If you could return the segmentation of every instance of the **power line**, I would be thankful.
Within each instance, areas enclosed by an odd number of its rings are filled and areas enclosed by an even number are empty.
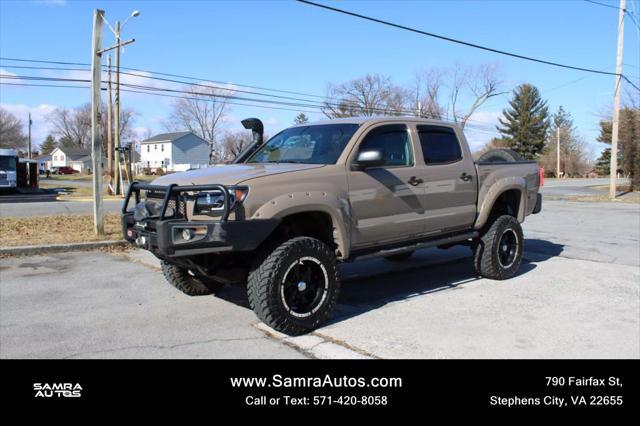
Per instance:
[[[618,74],[611,72],[601,71],[593,69],[564,64],[535,58],[522,55],[502,50],[492,48],[429,32],[379,19],[337,8],[305,0],[295,0],[301,3],[358,18],[396,28],[443,40],[487,51],[521,59],[553,66],[598,74],[618,76]]]
[[[213,96],[225,99],[264,103],[303,108],[315,108],[322,111],[328,106],[338,107],[344,105],[356,108],[362,108],[360,104],[349,102],[329,102],[327,101],[323,104],[314,103],[312,101],[296,98],[289,98],[301,101],[305,103],[296,102],[274,101],[275,100],[242,97],[230,94],[215,94],[203,92],[198,92],[194,90],[182,90],[127,83],[121,83],[122,86],[152,91],[158,91],[191,95],[206,96],[210,97]],[[17,75],[12,76],[8,75],[0,75],[0,77],[10,79],[17,79],[39,81],[57,81],[86,83],[91,81],[88,79],[31,76]],[[402,108],[393,110],[373,106],[366,108],[370,111],[381,114],[386,114],[390,112],[410,115],[414,116],[416,111]],[[240,92],[281,98],[281,96],[270,95],[244,91]],[[153,79],[158,79],[150,76],[128,73],[126,74]],[[175,80],[168,80],[170,81],[185,84],[191,84],[187,82],[182,82]],[[195,85],[210,88],[215,86],[199,85]],[[473,123],[476,120],[467,119],[467,122]],[[449,121],[457,123],[456,119]],[[224,89],[233,92],[233,89]],[[462,118],[460,115],[454,118]],[[159,80],[165,81],[168,79],[160,79]]]
[[[228,104],[232,105],[284,110],[289,111],[313,113],[320,113],[324,107],[323,105],[299,105],[276,101],[264,100],[260,100],[226,95],[224,96],[215,95],[216,96],[226,98]],[[120,90],[128,92],[183,99],[193,99],[202,101],[215,102],[215,99],[211,99],[212,95],[207,93],[175,90],[166,88],[160,88],[149,86],[121,83],[121,85],[130,88]],[[66,82],[71,81],[81,83],[89,83],[90,80],[47,77],[21,76],[10,76],[0,74],[0,78],[11,79],[16,79],[30,81],[62,81]],[[90,88],[87,86],[57,85],[28,83],[9,83],[0,81],[1,85],[45,87],[84,88],[85,89]],[[470,123],[465,124],[469,129],[495,135],[495,130]],[[270,105],[272,104],[290,106],[297,106],[305,108],[316,108],[318,111],[295,109],[280,106],[276,107]],[[256,101],[265,103],[269,105],[260,105],[232,102],[236,100]],[[373,107],[369,108],[375,112],[385,112],[386,110]],[[457,123],[457,121],[446,118],[440,118],[440,120]],[[190,96],[179,96],[179,94],[185,94]],[[401,113],[409,113],[406,111],[397,111]]]
[[[583,0],[583,1],[597,5],[598,5],[614,9],[619,10],[619,7],[617,6],[612,5],[603,3],[597,1],[589,0]]]
[[[21,83],[4,82],[0,81],[0,85],[14,86],[37,87],[64,88],[89,89],[91,88],[88,86],[61,85],[51,84]],[[182,96],[164,94],[128,89],[121,89],[121,91],[126,92],[136,93],[167,97],[185,99],[195,99],[203,101],[215,102],[215,100]],[[313,114],[319,113],[319,111],[294,109],[261,105],[246,104],[242,103],[228,102],[228,104],[242,106],[262,108],[300,112],[305,112]],[[102,90],[106,90],[104,87]]]
[[[198,81],[209,81],[216,84],[223,84],[249,88],[259,90],[269,91],[292,94],[311,97],[324,98],[322,95],[312,94],[300,92],[256,86],[237,83],[225,82],[213,80],[206,78],[202,78],[190,76],[174,74],[136,68],[120,66],[121,69],[139,72],[143,72],[170,77],[181,78]],[[51,64],[64,65],[89,66],[90,64],[86,63],[57,61],[39,60],[20,58],[16,58],[0,57],[0,60],[4,60],[20,62],[27,62]]]

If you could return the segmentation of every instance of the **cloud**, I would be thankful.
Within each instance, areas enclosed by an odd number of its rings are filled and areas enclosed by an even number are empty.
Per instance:
[[[27,134],[28,130],[28,114],[31,113],[32,125],[32,144],[36,149],[44,140],[51,131],[51,125],[48,120],[48,117],[58,106],[47,104],[40,104],[36,106],[31,106],[24,104],[18,104],[0,103],[0,107],[8,111],[16,116],[22,121],[24,133]]]
[[[67,4],[67,0],[35,0],[35,3],[47,5],[60,6],[64,6]]]
[[[4,76],[0,79],[0,80],[5,83],[22,83],[23,81],[22,79],[16,78],[17,74],[6,70],[2,68],[0,68],[0,75]],[[6,78],[9,77],[11,78]]]

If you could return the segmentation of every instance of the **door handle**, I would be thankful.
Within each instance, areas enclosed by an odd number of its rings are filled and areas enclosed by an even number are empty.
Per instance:
[[[423,181],[422,179],[418,178],[415,177],[417,176],[412,176],[408,181],[409,184],[413,186],[416,186],[422,183]]]
[[[468,181],[472,180],[473,176],[465,172],[459,177],[464,181]]]

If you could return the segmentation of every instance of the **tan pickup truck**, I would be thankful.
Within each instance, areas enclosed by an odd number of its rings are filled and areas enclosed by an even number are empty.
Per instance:
[[[446,248],[459,244],[468,246],[474,251],[473,262],[479,275],[492,279],[505,279],[514,275],[520,266],[524,241],[521,225],[527,215],[541,211],[541,175],[535,162],[524,161],[512,150],[493,150],[474,162],[462,130],[450,122],[402,117],[340,119],[293,126],[282,131],[267,141],[262,141],[262,123],[256,119],[243,120],[245,127],[253,131],[254,143],[231,164],[166,175],[149,184],[132,183],[122,210],[122,223],[125,239],[151,252],[161,260],[164,275],[171,284],[191,296],[214,293],[227,283],[246,283],[250,305],[260,319],[276,330],[293,335],[312,331],[328,318],[338,299],[340,284],[338,263],[380,256],[392,261],[407,261],[415,250],[428,247]]]

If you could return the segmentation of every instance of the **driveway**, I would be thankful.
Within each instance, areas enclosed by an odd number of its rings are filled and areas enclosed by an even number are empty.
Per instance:
[[[133,251],[129,256],[104,253],[74,253],[0,260],[0,357],[107,358],[135,357],[152,358],[187,357],[221,358],[336,357],[424,358],[640,358],[640,206],[632,204],[547,201],[541,214],[529,217],[525,225],[525,260],[517,276],[504,282],[477,278],[471,265],[470,250],[461,246],[447,250],[431,249],[420,251],[409,262],[391,263],[383,259],[342,265],[343,288],[335,314],[329,323],[310,335],[290,339],[262,327],[249,309],[242,288],[229,286],[217,297],[188,297],[169,287],[153,261],[150,267],[144,252]]]

